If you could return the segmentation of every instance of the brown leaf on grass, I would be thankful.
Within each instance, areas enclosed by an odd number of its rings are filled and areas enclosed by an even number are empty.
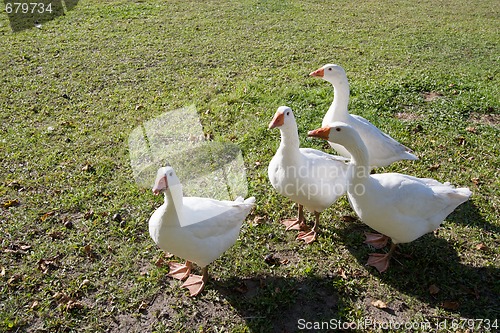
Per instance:
[[[18,281],[22,280],[22,275],[20,274],[16,274],[14,275],[8,279],[7,284],[10,286],[14,286]]]
[[[60,231],[51,231],[49,234],[49,236],[53,239],[51,240],[56,240],[56,239],[58,240],[63,238],[63,233]]]
[[[38,262],[38,269],[42,271],[43,274],[45,274],[52,270],[59,268],[59,263],[58,263],[60,256],[59,254],[51,258],[45,259],[41,258]]]
[[[94,211],[92,209],[88,211],[84,214],[84,219],[87,220],[91,219],[94,215]]]
[[[5,268],[4,266],[0,266],[1,268],[0,275],[1,277],[5,276],[6,272]]]
[[[285,259],[287,258],[283,259],[282,259],[279,261],[280,265],[285,265],[289,263],[289,259]]]
[[[477,186],[481,184],[480,178],[474,177],[475,178],[471,178],[471,181]]]
[[[138,311],[142,311],[147,309],[149,305],[146,302],[142,301],[138,308]]]
[[[93,172],[95,170],[93,166],[89,163],[88,162],[83,165],[85,166],[82,166],[81,170],[85,172]]]
[[[442,308],[446,309],[447,310],[451,310],[453,311],[458,309],[460,305],[459,302],[455,301],[452,301],[448,300],[446,301],[445,301],[441,304]]]
[[[339,269],[338,267],[337,273],[342,279],[347,280],[348,278],[346,274],[344,269],[341,266]]]
[[[467,140],[463,137],[462,136],[458,137],[455,139],[458,145],[463,145],[461,146],[465,145],[466,141]]]
[[[440,288],[437,285],[433,284],[429,286],[429,292],[431,295],[435,295],[440,292]]]
[[[2,207],[4,208],[8,208],[13,207],[20,205],[20,201],[18,199],[15,199],[11,200],[7,200],[2,203]]]
[[[48,218],[51,216],[52,216],[56,213],[54,211],[50,211],[46,213],[40,217],[40,220],[43,222]]]
[[[39,302],[35,300],[30,306],[29,308],[32,309],[36,309],[38,307],[39,303]]]
[[[347,215],[345,215],[341,217],[341,220],[345,222],[354,222],[358,219],[356,217]]]
[[[52,297],[59,305],[59,307],[66,311],[70,311],[74,309],[82,309],[85,305],[79,301],[72,298],[65,293],[63,292],[56,292]]]
[[[477,128],[475,127],[467,127],[466,130],[467,131],[471,133],[477,134]]]
[[[483,243],[478,244],[476,246],[476,250],[483,251],[488,251],[489,249],[489,247]]]
[[[17,181],[13,181],[9,183],[8,182],[7,187],[10,187],[15,190],[21,191],[25,188]]]
[[[372,301],[371,304],[373,306],[380,309],[387,309],[388,307],[386,303],[380,300],[374,300],[376,301]]]
[[[155,266],[159,267],[163,267],[167,265],[169,263],[162,257],[160,257],[157,261],[156,259]]]
[[[31,247],[30,245],[22,244],[10,244],[10,245],[2,251],[5,253],[24,254],[28,253],[27,252],[27,250],[31,249]]]
[[[428,170],[430,171],[434,171],[440,168],[440,164],[435,164],[430,166],[429,166]]]
[[[88,244],[84,246],[83,249],[84,252],[88,259],[94,259],[96,256],[93,250],[92,251],[92,246],[89,244]]]
[[[252,225],[257,225],[261,224],[265,221],[265,217],[259,216],[255,216],[252,223],[254,224]]]

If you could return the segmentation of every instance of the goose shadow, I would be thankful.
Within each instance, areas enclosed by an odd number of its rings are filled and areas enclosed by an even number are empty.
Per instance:
[[[410,243],[399,245],[387,272],[379,273],[376,269],[365,265],[368,258],[369,253],[376,252],[380,253],[389,249],[377,250],[363,243],[364,239],[364,232],[374,232],[367,226],[357,221],[345,224],[334,231],[353,257],[372,275],[383,283],[392,287],[403,294],[416,298],[434,308],[439,308],[459,315],[463,318],[474,319],[488,319],[493,323],[500,315],[500,269],[493,258],[495,254],[487,247],[480,247],[478,242],[470,242],[462,239],[454,240],[454,244],[440,237],[440,229],[432,233],[427,234]],[[494,240],[498,235],[499,227],[489,223],[482,218],[478,208],[471,202],[466,202],[453,213],[448,216],[447,221],[441,228],[446,228],[453,231],[453,225],[473,225],[484,230],[483,238],[492,238],[494,244]],[[446,315],[440,317],[431,315],[430,318],[439,319],[447,319]],[[456,248],[464,250],[464,254],[457,252]]]
[[[316,322],[322,323],[330,329],[341,321],[340,316],[344,301],[332,282],[332,279],[326,277],[312,276],[301,278],[294,278],[279,276],[259,276],[261,277],[241,278],[234,277],[223,281],[219,280],[211,286],[219,292],[238,312],[252,332],[294,332],[299,331]]]
[[[5,10],[8,16],[10,25],[13,32],[18,32],[27,29],[37,27],[41,28],[44,23],[56,19],[57,17],[65,15],[65,12],[72,10],[76,7],[78,0],[58,0],[46,1],[48,0],[24,3],[30,5],[25,7],[22,1],[13,2],[5,0]]]

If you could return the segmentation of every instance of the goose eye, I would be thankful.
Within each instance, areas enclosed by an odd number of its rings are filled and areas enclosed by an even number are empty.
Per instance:
[[[172,177],[173,175],[172,171],[171,173],[170,171],[169,176]]]
[[[289,116],[290,112],[287,112],[286,115]]]
[[[332,71],[332,68],[328,68],[329,71]]]
[[[336,128],[336,131],[339,132],[341,131],[341,128]]]

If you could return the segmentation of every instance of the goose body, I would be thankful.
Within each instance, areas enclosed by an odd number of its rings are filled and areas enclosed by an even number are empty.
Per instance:
[[[416,160],[418,159],[409,148],[399,143],[387,134],[383,132],[367,120],[359,115],[351,115],[348,111],[349,95],[350,93],[348,80],[344,69],[340,66],[332,64],[328,64],[311,73],[310,76],[320,77],[333,85],[334,89],[334,99],[322,122],[322,128],[335,121],[343,122],[351,126],[358,132],[367,148],[370,167],[381,167],[389,165],[394,162],[400,160]],[[337,151],[342,156],[350,158],[351,154],[345,147],[337,143],[329,142],[333,149]]]
[[[209,198],[191,197],[183,197],[182,187],[172,167],[159,168],[154,190],[155,194],[163,191],[165,195],[165,201],[152,215],[149,221],[149,232],[151,237],[160,248],[165,251],[187,260],[187,266],[172,265],[173,277],[186,278],[190,272],[190,264],[193,262],[204,268],[205,275],[205,267],[218,258],[236,242],[243,222],[252,208],[255,201],[253,197],[244,200],[240,197],[233,201],[221,201]],[[200,290],[196,287],[190,290],[192,294],[201,292],[202,284]]]
[[[441,183],[433,179],[415,177],[398,173],[387,173],[371,175],[368,163],[368,152],[359,134],[353,127],[341,122],[336,122],[322,128],[309,132],[309,136],[319,137],[342,145],[347,148],[352,156],[351,163],[353,167],[348,187],[348,197],[352,207],[363,222],[375,230],[391,238],[393,243],[391,250],[387,255],[373,255],[368,262],[381,271],[385,271],[388,266],[389,259],[397,243],[408,243],[438,228],[445,218],[458,206],[468,200],[471,194],[469,188],[455,188],[448,183]]]
[[[304,240],[308,243],[314,241],[319,218],[319,213],[329,207],[341,196],[346,192],[348,166],[342,158],[309,148],[299,148],[299,140],[295,118],[290,107],[282,106],[277,111],[269,126],[271,128],[279,127],[281,134],[281,143],[270,163],[268,169],[268,175],[273,188],[279,193],[297,203],[299,207],[299,215],[297,219],[284,222],[288,229],[297,229],[304,220],[302,212],[302,207],[317,214],[315,225],[311,233],[299,234],[299,238]]]

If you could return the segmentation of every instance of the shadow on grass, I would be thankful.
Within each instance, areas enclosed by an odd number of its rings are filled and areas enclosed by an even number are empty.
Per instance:
[[[308,277],[300,279],[275,276],[264,276],[266,277],[246,278],[242,279],[236,278],[218,282],[213,286],[238,312],[245,321],[251,332],[293,332],[305,327],[305,322],[329,322],[339,318],[339,310],[342,306],[342,300],[332,283],[331,279],[319,277]]]
[[[392,260],[388,271],[380,274],[375,268],[365,266],[370,273],[382,282],[409,296],[414,297],[434,308],[440,308],[469,319],[488,319],[492,322],[500,316],[500,269],[490,261],[483,259],[489,252],[477,253],[483,250],[475,248],[479,241],[468,239],[459,239],[453,246],[447,241],[439,237],[439,230],[437,236],[431,233],[423,236],[411,243],[400,245]],[[357,243],[365,230],[370,232],[370,228],[360,223],[352,223],[345,228],[335,230],[341,240],[346,240],[345,245],[354,258],[362,265],[366,264],[369,253],[386,251],[389,249],[377,250]],[[482,218],[477,207],[472,202],[468,202],[448,217],[449,222],[445,225],[453,230],[453,223],[463,225],[467,224],[482,228],[487,232],[498,234],[499,230],[498,226],[490,224]],[[465,265],[462,261],[472,262],[474,265]],[[455,248],[463,249],[459,254]],[[481,266],[482,262],[487,262],[487,266]]]

